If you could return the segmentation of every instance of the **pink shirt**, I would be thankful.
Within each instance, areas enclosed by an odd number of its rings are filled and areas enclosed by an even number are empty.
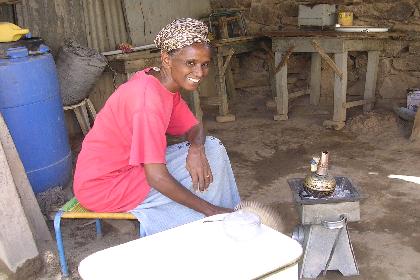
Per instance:
[[[181,97],[179,93],[170,93],[154,76],[145,74],[150,69],[146,69],[137,73],[126,83],[122,85],[113,93],[97,116],[94,125],[83,141],[82,148],[78,156],[74,178],[74,192],[76,197],[82,205],[91,210],[99,212],[119,212],[131,210],[140,204],[147,195],[150,189],[146,179],[143,164],[148,163],[165,163],[166,141],[166,133],[173,135],[183,135],[198,122]]]

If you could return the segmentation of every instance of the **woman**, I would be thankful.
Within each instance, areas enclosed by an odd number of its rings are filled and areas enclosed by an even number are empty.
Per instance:
[[[74,179],[74,193],[79,202],[88,209],[99,212],[132,212],[141,222],[142,237],[208,216],[228,212],[239,203],[240,199],[229,161],[225,149],[218,139],[211,137],[205,137],[203,126],[199,123],[180,96],[179,90],[195,91],[208,72],[211,56],[207,27],[200,21],[188,18],[173,21],[160,31],[154,42],[161,51],[162,68],[147,69],[138,72],[126,83],[120,86],[107,101],[104,107],[98,114],[93,127],[85,138],[77,161]],[[166,147],[166,133],[172,135],[186,135],[187,142]]]

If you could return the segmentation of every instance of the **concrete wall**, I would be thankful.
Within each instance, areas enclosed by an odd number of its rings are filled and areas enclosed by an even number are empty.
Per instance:
[[[376,93],[379,103],[385,105],[397,100],[401,101],[406,98],[406,89],[412,87],[420,87],[420,2],[416,0],[390,1],[385,0],[369,1],[358,0],[354,1],[318,1],[310,0],[304,1],[284,0],[211,0],[211,6],[213,10],[224,9],[241,9],[245,17],[249,34],[261,33],[268,31],[297,30],[298,4],[332,3],[338,4],[338,10],[345,10],[354,12],[354,25],[387,26],[394,32],[404,32],[405,39],[395,38],[387,41],[385,50],[381,55]],[[267,66],[264,61],[265,57],[260,53],[255,53],[238,60],[235,68],[237,83],[240,87],[242,83],[250,84],[249,78],[254,77],[255,90],[265,86],[268,92],[268,84]],[[349,73],[348,94],[357,95],[361,94],[364,82],[367,58],[366,54],[350,53],[348,69]],[[308,57],[304,55],[293,55],[290,61],[289,74],[289,86],[291,90],[306,86],[310,66]],[[321,101],[331,102],[333,89],[333,73],[327,66],[323,64]],[[253,87],[244,87],[245,90],[251,91]],[[241,77],[248,78],[241,81]]]

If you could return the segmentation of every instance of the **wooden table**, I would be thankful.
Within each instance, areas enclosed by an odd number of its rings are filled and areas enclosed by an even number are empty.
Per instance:
[[[202,279],[233,279],[237,280],[246,279],[273,279],[298,280],[298,263],[303,252],[301,245],[291,238],[262,224],[259,231],[245,240],[234,239],[226,234],[222,221],[226,213],[210,217],[120,245],[94,253],[81,261],[78,268],[81,278],[85,280],[129,279]],[[214,222],[203,222],[210,219]]]
[[[219,115],[216,117],[216,121],[221,122],[235,121],[235,116],[229,113],[228,96],[235,96],[235,89],[233,77],[229,63],[233,55],[245,53],[261,49],[268,45],[269,38],[262,36],[241,36],[213,41],[212,44],[215,50],[215,55],[214,64],[216,72],[216,77],[217,81],[216,83],[217,87],[219,107]]]
[[[371,110],[375,100],[375,92],[378,68],[379,56],[382,49],[384,40],[390,34],[372,33],[353,33],[331,32],[326,31],[322,32],[299,31],[295,32],[279,32],[267,34],[272,40],[272,51],[274,54],[275,65],[279,65],[274,74],[274,82],[272,86],[275,93],[276,113],[274,120],[288,120],[288,101],[289,97],[287,85],[287,61],[289,56],[293,53],[299,52],[304,53],[311,53],[310,90],[310,104],[318,105],[320,96],[321,74],[321,57],[326,58],[327,62],[335,70],[334,91],[334,103],[333,118],[324,122],[324,126],[340,129],[344,127],[346,119],[346,110],[349,108],[362,105],[365,112]],[[347,80],[347,60],[349,51],[368,52],[368,62],[367,66],[365,88],[362,100],[346,102]],[[334,54],[334,61],[327,59],[325,53],[330,53]]]

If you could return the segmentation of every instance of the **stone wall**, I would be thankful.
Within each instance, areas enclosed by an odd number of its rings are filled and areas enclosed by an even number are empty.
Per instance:
[[[270,0],[211,0],[212,10],[235,9],[241,10],[245,18],[249,35],[274,31],[297,30],[298,4],[336,3],[338,11],[346,10],[354,12],[354,25],[365,25],[383,27],[390,27],[390,32],[403,32],[403,39],[390,39],[386,41],[385,49],[381,54],[378,77],[376,95],[379,104],[390,104],[394,102],[402,102],[406,97],[406,89],[412,87],[420,87],[420,1],[416,0],[391,1],[387,0],[325,1]],[[268,67],[265,54],[258,52],[247,55],[243,55],[233,64],[237,87],[247,90],[264,87],[269,91],[268,82]],[[362,53],[349,53],[348,66],[348,95],[362,95],[366,69],[367,55]],[[289,73],[288,82],[290,92],[306,86],[308,82],[310,63],[310,57],[305,54],[294,54],[289,62]],[[333,72],[323,61],[322,68],[322,86],[321,101],[332,102],[333,82]]]

